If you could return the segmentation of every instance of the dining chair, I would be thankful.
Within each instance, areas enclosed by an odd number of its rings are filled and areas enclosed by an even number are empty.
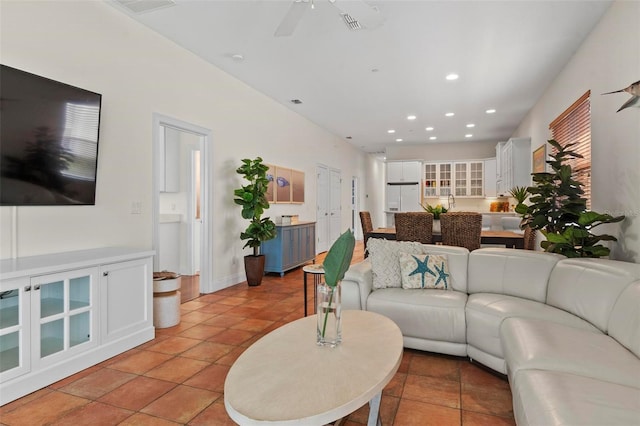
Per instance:
[[[536,231],[531,228],[532,227],[526,226],[524,230],[524,249],[527,250],[535,250],[536,248]]]
[[[440,215],[442,239],[442,245],[465,247],[470,251],[480,248],[481,242],[482,220],[482,214],[474,212],[448,212]]]
[[[370,212],[368,211],[360,211],[359,213],[363,235],[365,252],[364,253],[364,257],[368,257],[368,253],[366,250],[368,237],[368,233],[373,231],[373,227]]]
[[[396,241],[414,241],[426,244],[432,244],[433,228],[433,214],[426,212],[404,212],[402,213],[395,213],[394,217],[396,232]]]

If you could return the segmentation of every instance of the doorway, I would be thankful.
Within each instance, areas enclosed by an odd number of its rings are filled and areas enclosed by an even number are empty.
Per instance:
[[[331,169],[323,165],[318,165],[316,169],[317,206],[316,227],[316,233],[317,239],[316,250],[318,254],[327,250],[339,236],[341,232],[341,172],[337,169]]]
[[[168,270],[182,274],[182,302],[211,291],[210,277],[212,268],[210,250],[212,246],[208,232],[210,218],[208,214],[209,199],[208,188],[209,165],[208,156],[210,151],[211,131],[186,122],[158,114],[153,115],[153,149],[154,155],[153,190],[154,194],[153,223],[154,271]]]

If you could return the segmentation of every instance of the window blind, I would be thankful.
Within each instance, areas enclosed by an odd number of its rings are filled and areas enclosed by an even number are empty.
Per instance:
[[[578,143],[571,149],[584,157],[572,159],[569,163],[572,167],[574,179],[582,183],[584,192],[583,196],[587,201],[587,208],[590,209],[591,205],[591,137],[590,114],[590,90],[583,95],[549,125],[552,137],[563,146],[569,143]]]

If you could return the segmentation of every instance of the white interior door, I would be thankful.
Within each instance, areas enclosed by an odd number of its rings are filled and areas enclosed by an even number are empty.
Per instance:
[[[328,168],[325,166],[318,165],[316,170],[317,204],[316,229],[316,252],[321,253],[327,251],[329,247],[328,240],[329,242],[329,177]]]
[[[329,190],[330,202],[330,210],[329,215],[330,219],[329,228],[329,246],[331,246],[339,236],[343,230],[341,228],[341,174],[340,170],[332,169],[329,171],[330,177],[330,186]]]

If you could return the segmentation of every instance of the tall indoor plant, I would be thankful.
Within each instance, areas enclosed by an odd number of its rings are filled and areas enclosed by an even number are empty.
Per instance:
[[[250,224],[245,231],[240,234],[241,240],[247,240],[243,248],[249,247],[253,248],[253,254],[244,257],[245,269],[248,285],[253,286],[260,285],[264,274],[265,257],[258,252],[262,242],[276,237],[276,228],[274,222],[268,217],[262,218],[265,209],[269,209],[269,203],[266,198],[267,187],[269,182],[266,175],[269,166],[263,165],[261,156],[254,159],[242,159],[242,165],[235,171],[244,177],[249,183],[234,191],[235,198],[234,202],[242,207],[242,218],[250,220]]]
[[[520,202],[516,207],[516,212],[523,216],[522,226],[529,226],[535,230],[540,230],[547,240],[540,244],[545,251],[562,254],[568,257],[600,257],[609,255],[609,248],[599,243],[603,241],[617,241],[616,237],[605,234],[597,235],[591,232],[596,227],[602,224],[622,221],[626,216],[614,216],[587,210],[582,183],[573,179],[571,166],[566,162],[572,158],[582,158],[581,155],[571,150],[575,143],[563,145],[554,140],[547,141],[556,151],[546,163],[551,166],[552,172],[532,173],[534,185],[528,188],[530,205]]]

